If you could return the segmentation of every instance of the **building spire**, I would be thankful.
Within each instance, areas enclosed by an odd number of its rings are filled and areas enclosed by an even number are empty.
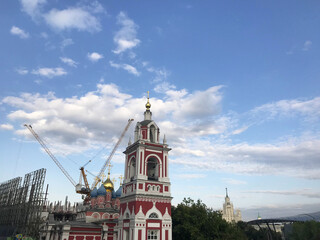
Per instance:
[[[108,179],[110,179],[110,174],[112,166],[113,167],[110,163],[108,166]]]
[[[149,111],[150,111],[151,105],[149,101],[149,91],[147,91],[148,96],[147,99],[148,99],[146,104],[145,107],[146,105],[146,110]]]
[[[151,106],[150,102],[149,101],[149,91],[146,93],[148,94],[147,97],[147,102],[145,106],[146,107],[146,111],[144,113],[144,120],[151,120],[152,114],[150,110]]]
[[[226,197],[228,197],[228,192],[226,187]]]
[[[119,178],[120,182],[120,186],[122,186],[122,182],[123,176],[121,174]]]

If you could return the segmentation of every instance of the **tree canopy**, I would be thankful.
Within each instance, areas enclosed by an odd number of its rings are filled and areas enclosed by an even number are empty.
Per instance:
[[[215,211],[211,208],[209,208],[200,200],[195,201],[189,198],[185,198],[182,203],[178,204],[177,207],[172,206],[172,217],[173,227],[172,231],[174,240],[212,240],[210,239],[218,240],[244,240],[248,239],[253,240],[267,240],[268,238],[266,228],[258,231],[252,227],[243,222],[233,223],[229,223],[222,219],[222,215],[219,211]],[[276,233],[275,236],[279,236]]]

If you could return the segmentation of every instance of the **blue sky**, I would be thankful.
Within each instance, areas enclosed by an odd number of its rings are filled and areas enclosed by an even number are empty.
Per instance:
[[[318,1],[259,1],[255,2],[221,1],[63,1],[30,0],[0,2],[0,70],[1,74],[0,107],[1,167],[0,182],[43,167],[47,168],[47,179],[51,201],[62,200],[67,194],[72,201],[80,201],[81,196],[74,193],[73,187],[23,126],[24,122],[31,124],[74,179],[78,182],[80,166],[93,159],[87,167],[90,172],[97,174],[129,118],[142,121],[147,90],[150,92],[153,116],[172,149],[170,153],[170,171],[172,186],[173,204],[179,203],[184,197],[199,198],[215,209],[221,209],[226,186],[236,208],[241,208],[245,220],[256,218],[259,211],[262,217],[275,217],[315,211],[319,209],[320,187],[320,91],[319,44],[320,5]],[[124,156],[122,152],[134,130],[132,126],[113,159],[112,177],[117,177],[123,173]]]

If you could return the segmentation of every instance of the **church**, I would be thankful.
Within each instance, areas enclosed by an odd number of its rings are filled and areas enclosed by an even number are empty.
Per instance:
[[[116,192],[113,183],[110,179],[110,167],[107,180],[98,188],[93,189],[90,195],[90,200],[79,206],[71,208],[60,204],[54,206],[46,207],[48,217],[41,230],[41,239],[50,240],[60,239],[67,240],[172,240],[171,198],[171,187],[169,175],[169,159],[168,154],[171,149],[167,145],[165,135],[161,144],[160,139],[160,129],[152,119],[151,105],[148,98],[143,121],[136,123],[134,134],[134,143],[130,142],[124,152],[125,156],[124,177],[123,183]]]

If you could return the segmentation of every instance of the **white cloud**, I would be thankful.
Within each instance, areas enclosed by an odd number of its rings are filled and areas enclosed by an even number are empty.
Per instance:
[[[71,59],[72,58],[60,57],[60,60],[64,63],[68,64],[68,65],[73,67],[77,67],[78,63]]]
[[[12,26],[11,30],[10,31],[11,34],[18,36],[22,39],[24,39],[29,38],[29,33],[28,33],[21,29],[15,26]]]
[[[161,82],[165,82],[166,80],[170,74],[170,72],[164,68],[157,69],[153,67],[147,67],[147,71],[155,74],[155,76],[153,80],[151,80],[155,83]],[[145,66],[146,66],[148,65],[142,64]]]
[[[119,54],[126,51],[131,49],[139,45],[140,41],[140,40],[136,38],[138,26],[135,24],[133,20],[129,19],[125,13],[121,11],[117,17],[117,21],[120,26],[121,24],[121,29],[116,33],[114,37],[114,41],[117,46],[115,50],[112,51],[116,54]]]
[[[68,39],[64,39],[61,43],[61,48],[63,49],[68,46],[74,44],[73,40],[70,38],[66,38]]]
[[[174,177],[177,178],[186,180],[189,179],[196,179],[205,178],[208,176],[204,174],[200,174],[190,173],[188,174],[175,174]]]
[[[53,9],[48,13],[45,14],[44,17],[47,23],[48,24],[55,29],[59,30],[74,29],[81,31],[96,32],[101,30],[101,25],[98,19],[89,12],[84,9],[77,7],[73,7],[75,8],[70,8],[62,10]]]
[[[279,195],[294,196],[301,196],[311,198],[319,198],[320,200],[320,192],[313,192],[309,189],[300,189],[296,190],[287,191],[279,190],[261,190],[247,191],[243,193],[263,194]]]
[[[239,128],[232,131],[232,133],[233,135],[237,135],[242,133],[247,130],[249,126],[245,126],[240,128]]]
[[[320,115],[320,97],[316,97],[309,100],[300,100],[296,99],[292,100],[282,100],[275,102],[262,105],[253,109],[250,114],[259,118],[263,121],[273,119],[277,117],[291,117],[297,115],[297,114],[305,117],[309,120],[319,119]]]
[[[282,175],[315,179],[320,179],[320,162],[317,160],[320,153],[320,140],[314,139],[306,139],[295,142],[281,142],[273,144],[250,144],[246,143],[232,144],[226,144],[217,143],[211,140],[206,140],[190,141],[182,145],[186,149],[196,149],[203,152],[207,156],[195,158],[189,155],[184,155],[180,152],[176,152],[174,147],[171,154],[176,157],[173,162],[203,169],[210,169],[235,173],[248,174],[269,174]]]
[[[103,55],[96,52],[92,52],[94,53],[88,53],[87,56],[89,59],[90,60],[93,62],[96,62],[103,58]]]
[[[226,183],[232,185],[240,185],[247,184],[247,182],[245,181],[235,179],[229,178],[223,178],[222,180]]]
[[[39,68],[36,70],[32,70],[32,74],[38,75],[49,78],[53,78],[53,77],[66,75],[68,73],[62,68],[59,67],[55,68]]]
[[[167,141],[172,149],[170,153],[171,162],[195,169],[202,169],[241,174],[263,174],[282,175],[312,179],[320,179],[320,140],[316,137],[292,139],[288,139],[271,143],[265,143],[255,144],[243,142],[232,143],[231,138],[223,139],[226,132],[236,131],[233,116],[226,116],[221,114],[222,86],[214,86],[202,91],[189,93],[186,89],[176,90],[171,89],[165,92],[162,99],[151,97],[150,100],[153,116],[161,130],[161,137],[166,133]],[[25,93],[17,97],[7,97],[2,100],[2,104],[8,104],[13,110],[7,117],[11,121],[26,122],[32,124],[38,130],[40,134],[47,137],[50,143],[56,143],[55,148],[65,150],[69,153],[80,152],[113,142],[113,138],[119,136],[119,129],[123,129],[129,117],[138,121],[142,121],[142,115],[146,101],[146,97],[134,97],[121,91],[115,84],[98,84],[96,90],[83,95],[70,98],[57,98],[52,92],[47,95]],[[294,108],[305,111],[310,115],[309,110],[309,103],[314,107],[314,100],[309,100]],[[16,134],[25,134],[25,130],[19,129]],[[230,184],[241,183],[237,180],[229,180]],[[133,126],[128,132],[128,136],[132,136]],[[261,113],[262,109],[270,109],[264,107],[255,113]],[[290,109],[297,104],[290,104]],[[314,114],[318,114],[315,107]]]
[[[8,115],[10,119],[34,124],[42,131],[50,131],[46,136],[58,138],[49,142],[57,141],[61,143],[83,141],[88,142],[92,140],[95,142],[102,142],[107,141],[114,133],[118,134],[118,129],[122,128],[128,118],[133,118],[141,120],[146,98],[133,98],[132,96],[120,92],[117,86],[110,84],[98,84],[96,91],[88,93],[82,96],[64,99],[55,97],[51,92],[45,96],[38,94],[32,95],[27,93],[23,94],[19,97],[6,97],[2,102],[16,108],[17,109]],[[172,99],[163,100],[151,98],[151,103],[155,105],[151,107],[160,119],[166,119],[166,115],[170,119],[172,115],[172,111],[179,112],[181,105],[172,105]],[[188,127],[184,127],[184,131],[188,134],[192,131]],[[64,128],[69,128],[71,132],[62,133]],[[166,122],[158,120],[159,125],[166,125]],[[164,129],[169,127],[161,126],[164,133],[166,133]],[[105,116],[102,112],[108,112],[108,117]],[[178,127],[174,131],[180,134]],[[186,93],[184,97],[191,95]],[[171,105],[171,108],[166,107]]]
[[[310,49],[312,46],[312,41],[308,40],[306,41],[305,41],[304,45],[302,49],[302,50],[306,51],[310,50]]]
[[[49,36],[48,35],[46,32],[41,32],[40,36],[45,39],[48,39]]]
[[[176,87],[174,85],[167,82],[163,82],[161,83],[156,85],[154,89],[155,92],[161,93],[165,93],[171,90],[171,89],[175,89]]]
[[[21,0],[22,10],[32,17],[34,19],[40,15],[41,15],[41,8],[46,2],[46,0]]]
[[[140,74],[140,73],[136,68],[131,65],[127,64],[120,64],[114,63],[111,61],[109,61],[110,66],[111,66],[118,69],[123,69],[132,74],[136,76],[139,76]]]
[[[20,68],[16,69],[16,72],[21,75],[25,75],[28,74],[29,71],[25,68]]]
[[[14,129],[12,125],[10,124],[0,124],[0,129],[6,130],[10,130]]]

